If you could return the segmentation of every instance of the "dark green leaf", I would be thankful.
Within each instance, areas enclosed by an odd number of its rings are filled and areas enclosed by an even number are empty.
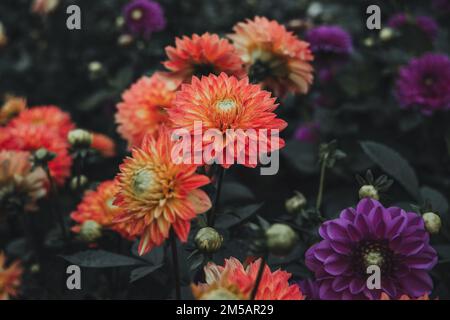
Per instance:
[[[224,229],[227,229],[236,225],[248,219],[257,212],[257,210],[262,206],[262,202],[258,204],[253,204],[232,210],[227,213],[219,214],[216,220],[216,227]]]
[[[382,144],[370,141],[362,141],[361,145],[365,153],[388,174],[399,182],[415,199],[419,199],[419,183],[415,172],[408,162],[396,151]]]
[[[120,267],[141,265],[145,263],[141,260],[130,257],[102,250],[87,250],[71,255],[62,255],[62,259],[63,258],[71,263],[82,267],[97,268]]]
[[[449,209],[449,204],[447,200],[443,194],[436,190],[430,187],[426,186],[425,186],[420,189],[420,192],[423,200],[429,200],[431,204],[433,211],[435,211],[439,214],[447,214]]]
[[[163,264],[158,264],[160,265],[150,266],[145,266],[137,268],[133,270],[132,271],[130,275],[130,283],[132,283],[152,273],[157,270],[163,266]]]

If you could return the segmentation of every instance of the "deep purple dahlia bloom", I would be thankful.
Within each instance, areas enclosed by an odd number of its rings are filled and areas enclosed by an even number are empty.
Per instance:
[[[438,110],[446,110],[450,109],[450,60],[447,55],[440,54],[428,53],[418,58],[412,59],[407,66],[400,69],[399,76],[396,83],[396,95],[402,107],[407,108],[415,106],[419,106],[424,114],[429,115]]]
[[[349,208],[342,211],[339,218],[325,222],[319,229],[319,233],[323,240],[309,248],[306,254],[306,264],[314,273],[319,285],[319,299],[378,299],[383,291],[393,298],[397,298],[404,294],[413,297],[418,297],[426,293],[430,293],[433,286],[431,278],[428,273],[437,263],[437,253],[429,244],[429,236],[424,227],[424,222],[421,216],[411,212],[406,212],[400,208],[395,207],[385,208],[376,200],[367,198],[360,201],[355,209]],[[381,271],[381,289],[368,289],[366,283],[368,276],[367,267],[371,265],[377,265]]]
[[[340,27],[338,26],[319,26],[308,31],[306,38],[310,45],[310,47],[315,56],[320,59],[321,57],[329,59],[340,59],[348,57],[351,53],[353,49],[352,40],[350,34]]]
[[[314,122],[309,122],[311,123],[307,123],[303,124],[297,128],[294,134],[294,138],[299,141],[313,143],[317,142],[319,139],[319,128],[318,124]]]
[[[404,13],[399,13],[389,18],[388,24],[391,28],[398,29],[403,27],[409,24],[417,26],[420,30],[426,34],[430,40],[434,40],[436,38],[438,31],[438,25],[434,19],[427,16],[410,17]]]
[[[149,0],[133,0],[124,7],[123,13],[127,30],[133,34],[138,35],[142,35],[145,37],[149,37],[154,32],[160,31],[164,29],[166,25],[166,21],[164,16],[164,12],[159,3]]]
[[[319,286],[317,281],[313,279],[306,279],[298,282],[298,284],[302,292],[302,293],[306,298],[306,300],[318,300],[320,299],[319,294]]]

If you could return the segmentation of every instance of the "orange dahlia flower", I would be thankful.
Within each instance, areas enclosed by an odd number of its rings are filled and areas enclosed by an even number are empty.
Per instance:
[[[257,155],[278,149],[284,146],[284,141],[276,135],[272,136],[276,130],[281,131],[288,125],[285,121],[278,119],[274,111],[278,105],[269,92],[260,89],[258,85],[249,84],[248,77],[239,80],[235,77],[223,73],[218,76],[212,75],[200,79],[193,77],[191,84],[183,84],[181,90],[177,92],[172,108],[168,110],[172,123],[172,128],[187,130],[190,134],[195,145],[198,140],[202,145],[201,151],[205,154],[211,155],[210,159],[201,158],[202,164],[215,161],[219,163],[226,168],[237,162],[250,167],[256,167]],[[216,133],[217,137],[209,138],[202,132],[206,131]],[[201,130],[197,130],[198,124],[202,125]],[[197,157],[196,151],[190,153]],[[193,159],[194,164],[198,161]]]
[[[141,256],[156,246],[161,245],[169,235],[171,226],[181,241],[186,241],[190,228],[190,220],[194,218],[199,214],[206,212],[211,206],[210,200],[206,193],[198,188],[209,183],[209,178],[195,173],[197,166],[193,165],[175,164],[172,160],[171,153],[174,143],[169,136],[168,130],[163,126],[156,137],[149,135],[145,137],[141,147],[132,149],[132,157],[127,158],[120,168],[120,172],[118,176],[119,190],[114,203],[125,211],[118,215],[115,221],[124,223],[126,229],[131,235],[141,236],[138,252]]]
[[[424,295],[417,298],[412,298],[406,295],[402,295],[399,299],[396,300],[430,300],[428,294],[424,294]],[[389,296],[385,293],[381,293],[380,300],[391,300]]]
[[[247,21],[238,23],[233,29],[234,33],[228,36],[236,47],[248,69],[249,75],[254,81],[261,82],[264,87],[271,89],[276,96],[283,96],[286,92],[301,93],[307,93],[313,80],[313,68],[310,63],[314,59],[309,47],[309,43],[300,40],[291,32],[287,31],[286,28],[275,21],[271,21],[264,17],[255,17],[254,20],[247,19]]]
[[[98,151],[102,156],[107,158],[112,157],[114,157],[116,153],[115,149],[116,147],[114,142],[112,139],[105,135],[100,133],[93,133],[93,135],[92,142],[90,147],[93,149]]]
[[[61,137],[56,131],[48,130],[47,126],[39,126],[19,125],[18,124],[8,129],[9,133],[13,139],[10,139],[8,145],[11,150],[20,150],[33,152],[41,148],[43,148],[56,154],[56,157],[48,163],[50,174],[58,185],[63,185],[66,178],[70,176],[70,169],[72,164],[72,160],[68,153],[69,146],[66,139]]]
[[[176,37],[176,47],[169,46],[165,48],[169,60],[164,62],[164,66],[172,72],[175,77],[181,78],[183,82],[190,82],[193,76],[201,77],[202,75],[207,76],[211,73],[218,75],[223,72],[229,75],[235,76],[239,78],[245,76],[245,72],[242,61],[233,45],[231,45],[227,39],[222,39],[216,34],[206,33],[200,36],[195,34],[190,38],[185,36],[181,39]]]
[[[0,152],[0,194],[3,201],[7,200],[8,196],[15,197],[25,202],[23,203],[25,210],[36,210],[36,201],[46,195],[46,186],[47,178],[45,172],[40,168],[32,169],[32,166],[30,162],[30,153],[23,151],[8,151],[4,150]]]
[[[6,97],[5,101],[3,105],[0,109],[0,125],[4,125],[6,124],[13,118],[26,108],[26,99],[20,97],[10,96],[6,96]]]
[[[225,259],[225,266],[219,266],[211,262],[204,268],[206,279],[206,283],[192,286],[193,293],[196,299],[205,300],[244,300],[249,299],[256,280],[261,260],[259,259],[245,267],[235,258],[231,257],[230,259]],[[271,272],[270,268],[266,265],[254,300],[305,300],[298,285],[290,285],[288,281],[292,275],[282,270]]]
[[[119,103],[117,106],[116,122],[119,124],[118,131],[121,136],[128,141],[130,146],[139,146],[147,133],[153,133],[157,132],[160,125],[168,122],[166,109],[170,107],[179,83],[179,82],[168,77],[161,73],[157,72],[150,77],[143,76],[126,91],[122,95],[123,102]]]
[[[22,273],[22,269],[19,262],[17,261],[13,263],[7,268],[5,264],[6,262],[6,258],[2,251],[0,253],[0,300],[8,300],[12,297],[18,296],[17,295],[21,280]]]
[[[90,190],[85,192],[82,202],[77,206],[77,210],[71,214],[71,219],[80,224],[73,227],[72,231],[76,233],[80,232],[82,224],[87,221],[94,221],[103,227],[111,229],[117,232],[127,239],[133,239],[126,230],[123,223],[114,223],[113,221],[116,216],[123,212],[121,208],[113,204],[116,193],[120,190],[116,180],[102,182],[95,190]]]
[[[51,105],[49,106],[37,106],[23,111],[15,118],[11,121],[10,126],[13,127],[22,126],[43,127],[47,130],[52,130],[57,131],[61,138],[66,139],[69,131],[75,128],[75,124],[73,123],[69,114],[63,111],[56,106]]]

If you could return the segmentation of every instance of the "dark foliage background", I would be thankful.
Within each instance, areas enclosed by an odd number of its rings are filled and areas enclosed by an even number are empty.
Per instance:
[[[353,177],[370,169],[377,175],[387,173],[396,181],[381,201],[386,205],[397,205],[411,210],[411,204],[421,205],[428,200],[445,221],[441,233],[431,238],[440,255],[440,262],[433,272],[436,289],[434,295],[449,299],[450,229],[448,223],[448,198],[450,191],[449,116],[424,117],[413,111],[401,111],[393,95],[394,82],[399,66],[404,65],[412,57],[428,51],[449,53],[449,19],[433,9],[427,1],[330,1],[313,1],[322,5],[322,13],[313,19],[308,14],[312,1],[300,0],[189,0],[161,0],[168,21],[166,30],[155,34],[148,40],[138,40],[128,46],[117,45],[124,30],[115,23],[126,0],[63,1],[55,12],[46,17],[30,14],[30,0],[1,0],[0,5],[0,19],[8,32],[9,45],[0,50],[0,95],[11,93],[27,97],[29,105],[55,104],[68,111],[79,126],[107,134],[119,144],[117,158],[88,164],[87,175],[93,183],[112,178],[118,170],[118,165],[127,153],[125,142],[117,135],[114,120],[115,106],[124,90],[140,76],[161,69],[165,46],[173,44],[175,37],[194,33],[215,32],[225,36],[236,22],[259,15],[266,16],[292,27],[297,19],[308,19],[313,25],[338,24],[351,33],[355,49],[351,59],[331,83],[321,84],[316,82],[308,96],[289,96],[280,102],[279,114],[290,124],[283,134],[288,142],[281,155],[280,172],[274,176],[260,176],[258,170],[234,167],[227,173],[222,208],[224,217],[222,223],[226,247],[214,258],[218,262],[232,255],[243,259],[248,253],[248,241],[242,231],[241,223],[257,214],[270,221],[287,221],[302,233],[302,242],[290,256],[282,259],[270,257],[269,264],[283,267],[299,279],[311,276],[303,263],[303,251],[316,240],[317,221],[293,217],[286,212],[284,202],[297,190],[305,194],[310,204],[314,205],[319,183],[318,145],[294,141],[291,137],[296,127],[303,122],[315,120],[320,123],[322,143],[337,139],[339,148],[348,155],[329,171],[326,178],[323,211],[325,218],[335,217],[345,207],[355,205],[358,199],[358,185]],[[86,248],[74,246],[64,253],[50,244],[41,263],[41,272],[37,275],[27,271],[22,294],[23,298],[169,298],[172,293],[172,279],[162,264],[164,257],[161,248],[140,260],[127,253],[132,244],[118,244],[115,235],[106,235],[99,245],[102,250],[96,257],[71,255]],[[389,42],[379,41],[379,31],[365,28],[367,5],[378,3],[382,9],[383,25],[392,14],[405,11],[433,16],[439,23],[439,36],[433,45],[417,32],[407,32]],[[60,253],[71,256],[72,262],[91,267],[83,270],[83,290],[72,292],[65,289],[65,261],[59,257]],[[199,259],[186,259],[191,245],[182,250],[184,294],[188,297],[189,280],[199,276]],[[71,3],[80,5],[82,13],[82,31],[69,31],[65,26],[67,15],[64,9]],[[10,254],[25,259],[24,239],[7,237],[3,233],[0,244]],[[61,197],[62,209],[68,214],[80,199],[66,189]],[[94,61],[102,64],[101,71],[91,72],[89,66]],[[225,212],[239,213],[240,219],[231,220]],[[35,224],[51,223],[36,216]],[[317,101],[325,98],[327,103],[317,108]],[[305,30],[292,28],[301,38]],[[373,46],[364,45],[368,39],[373,39]],[[51,242],[51,233],[41,235]],[[131,269],[132,281],[128,284]],[[130,260],[121,261],[128,255]]]

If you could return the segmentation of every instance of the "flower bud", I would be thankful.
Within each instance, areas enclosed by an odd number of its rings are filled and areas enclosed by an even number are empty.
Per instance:
[[[93,61],[89,63],[88,68],[91,73],[97,73],[101,71],[103,67],[102,63],[101,63],[97,61]]]
[[[83,187],[87,184],[88,180],[86,176],[84,175],[79,175],[81,176],[76,176],[72,178],[70,184],[70,188],[73,190],[78,190],[78,189]]]
[[[134,39],[134,37],[128,34],[122,34],[124,35],[120,35],[117,41],[119,46],[125,47],[133,43]]]
[[[367,37],[364,41],[364,45],[367,47],[371,47],[374,46],[375,42],[373,38],[368,37],[368,39]]]
[[[379,200],[379,196],[378,191],[373,185],[363,185],[359,190],[359,197],[360,199],[367,198],[371,198],[377,200]]]
[[[266,241],[268,250],[273,254],[279,256],[284,256],[289,254],[295,245],[298,239],[297,235],[293,229],[288,225],[276,223],[274,224],[266,230]]]
[[[295,192],[295,196],[292,197],[286,200],[285,205],[286,210],[290,213],[293,214],[300,213],[301,210],[306,206],[307,202],[306,198],[303,194],[299,192]]]
[[[86,242],[93,242],[102,236],[102,226],[95,221],[91,220],[86,220],[81,226],[79,235],[80,239]]]
[[[41,167],[45,168],[49,162],[55,158],[56,154],[52,152],[51,152],[44,148],[40,148],[34,152],[31,159],[32,162],[35,167]]]
[[[221,246],[223,241],[223,237],[214,229],[210,227],[205,227],[200,229],[195,237],[195,241],[198,249],[202,252],[209,253],[213,253],[219,250]]]
[[[427,231],[431,234],[435,234],[439,233],[441,226],[441,221],[440,216],[432,212],[427,212],[422,215],[422,217],[425,223],[425,227]]]
[[[394,30],[391,28],[388,27],[384,28],[380,31],[379,36],[382,41],[387,41],[391,40],[394,36]]]
[[[7,94],[5,101],[3,105],[0,109],[0,125],[4,125],[6,124],[13,118],[26,108],[26,100],[23,98],[12,96],[8,96]]]
[[[69,143],[75,148],[89,148],[92,143],[93,138],[91,133],[85,130],[81,129],[74,129],[69,132],[67,138]]]

